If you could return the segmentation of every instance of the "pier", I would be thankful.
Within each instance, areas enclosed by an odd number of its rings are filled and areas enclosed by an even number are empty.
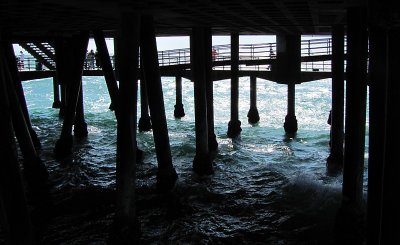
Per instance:
[[[335,228],[342,236],[337,238],[338,244],[377,244],[400,243],[397,233],[399,216],[395,189],[398,170],[394,154],[399,147],[396,106],[400,90],[396,77],[398,66],[400,13],[394,4],[379,1],[321,0],[265,1],[251,0],[190,2],[176,1],[68,1],[20,1],[0,3],[0,193],[0,224],[7,244],[36,244],[40,235],[35,225],[31,205],[41,206],[48,195],[48,167],[40,158],[40,142],[31,121],[22,85],[22,81],[53,77],[54,93],[54,108],[58,108],[63,121],[58,140],[54,146],[53,158],[60,162],[74,154],[75,139],[86,139],[89,132],[85,117],[83,76],[104,76],[114,111],[117,125],[115,162],[116,168],[115,213],[109,231],[108,244],[132,244],[140,240],[141,229],[136,200],[138,195],[136,188],[137,168],[143,153],[137,146],[137,131],[151,131],[154,140],[157,168],[155,172],[157,195],[164,196],[172,195],[178,176],[172,157],[165,110],[161,77],[174,77],[176,82],[175,118],[185,117],[182,99],[182,78],[192,81],[194,88],[195,122],[195,156],[192,163],[193,172],[198,176],[212,176],[215,172],[213,161],[219,152],[214,127],[213,81],[230,80],[230,114],[227,137],[233,140],[240,138],[243,123],[238,118],[239,88],[239,77],[249,77],[251,87],[248,123],[255,124],[264,118],[259,118],[257,104],[257,79],[263,79],[286,85],[288,93],[281,95],[288,105],[282,128],[289,139],[295,138],[301,123],[296,116],[296,84],[328,78],[332,78],[332,96],[330,154],[327,160],[327,175],[343,175],[341,205],[337,212]],[[190,36],[190,48],[158,51],[156,41],[157,36]],[[367,203],[364,203],[363,177],[365,166],[365,143],[368,85],[370,102],[369,113],[368,184]],[[240,44],[239,35],[276,35],[276,43]],[[24,58],[23,66],[16,59],[12,44],[18,44],[34,58]],[[212,35],[230,35],[230,44],[212,46]],[[89,38],[95,39],[99,61],[87,56]],[[114,40],[115,56],[110,56],[105,41],[106,37]],[[328,35],[332,38],[301,40],[302,35]],[[140,85],[142,111],[138,121],[138,89]]]

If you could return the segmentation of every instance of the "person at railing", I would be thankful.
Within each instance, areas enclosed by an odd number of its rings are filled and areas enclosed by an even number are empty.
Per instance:
[[[213,48],[212,51],[212,59],[214,62],[217,58],[218,54],[217,50]]]
[[[330,109],[329,115],[327,121],[327,125],[328,123],[331,127],[332,119],[332,112]],[[330,127],[330,131],[329,146],[331,147],[332,130]]]
[[[269,54],[270,58],[274,58],[275,56],[275,54],[273,50],[272,46],[270,46]]]
[[[93,50],[91,49],[89,53],[87,54],[87,58],[86,58],[88,62],[88,69],[94,69],[95,65],[95,55]]]
[[[17,59],[17,65],[19,70],[25,69],[24,68],[24,54],[21,50],[20,53],[20,54],[18,58]]]
[[[95,61],[96,69],[100,69],[101,67],[101,65],[99,55],[97,49],[94,55]]]
[[[37,71],[42,71],[43,70],[43,66],[41,62],[37,60],[36,61],[36,66],[35,64],[36,68],[35,66],[36,70]]]

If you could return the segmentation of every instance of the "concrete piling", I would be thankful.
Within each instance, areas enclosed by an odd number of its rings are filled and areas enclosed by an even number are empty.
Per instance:
[[[184,105],[183,107],[182,98],[182,78],[181,76],[177,76],[175,77],[176,87],[176,103],[174,107],[174,117],[177,118],[181,118],[185,116]]]
[[[239,114],[238,110],[239,106],[239,33],[231,33],[231,117],[230,121],[228,125],[228,129],[227,136],[230,138],[234,138],[238,136],[242,130],[241,127],[241,123],[239,119]]]
[[[251,124],[256,124],[260,119],[257,107],[257,86],[256,81],[257,83],[257,77],[253,76],[250,76],[250,108],[247,115],[248,119],[248,122]]]

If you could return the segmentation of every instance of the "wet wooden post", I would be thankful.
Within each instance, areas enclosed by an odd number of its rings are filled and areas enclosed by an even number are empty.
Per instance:
[[[368,41],[366,28],[365,17],[361,10],[357,8],[350,8],[347,13],[348,20],[347,27],[348,32],[347,37],[347,71],[346,94],[346,105],[345,142],[343,180],[343,203],[357,207],[361,207],[362,203],[364,162],[365,140],[366,105],[367,83],[367,53],[368,49],[367,44]]]
[[[65,75],[64,81],[68,82],[67,93],[68,96],[67,101],[67,105],[64,117],[64,120],[60,137],[55,146],[54,153],[57,158],[62,158],[72,153],[73,140],[72,133],[72,126],[74,122],[79,94],[83,68],[89,37],[89,32],[83,32],[79,34],[69,37],[67,43],[63,48],[66,49],[64,54],[69,56],[63,58],[66,60],[57,65],[58,69],[63,69],[63,78]],[[55,51],[59,53],[59,49]]]
[[[31,221],[29,214],[22,181],[20,173],[19,164],[17,156],[16,145],[14,138],[10,109],[8,102],[6,85],[4,84],[6,78],[4,73],[5,67],[2,63],[6,60],[3,60],[4,54],[0,49],[0,154],[1,158],[0,167],[0,221],[2,225],[2,229],[6,237],[6,242],[9,244],[26,245],[35,244]]]
[[[195,116],[196,146],[196,154],[193,163],[193,171],[200,175],[205,175],[212,174],[213,172],[208,143],[208,128],[207,111],[206,88],[206,79],[205,75],[206,65],[206,57],[205,40],[206,30],[202,27],[192,28],[192,33],[190,37],[191,67],[193,76],[194,88]]]
[[[158,60],[158,56],[155,33],[153,17],[148,15],[142,17],[141,38],[141,54],[143,58],[143,64],[145,71],[145,75],[148,94],[149,105],[156,151],[158,164],[157,179],[157,189],[162,192],[171,190],[175,185],[177,179],[177,175],[172,163],[172,159],[169,140],[164,104],[161,78]]]
[[[333,27],[332,36],[332,102],[331,119],[330,148],[330,154],[327,160],[327,171],[328,175],[335,175],[342,171],[343,165],[343,149],[344,127],[344,27],[341,25],[337,25]]]
[[[152,128],[151,119],[149,115],[149,107],[147,90],[146,83],[146,79],[144,71],[143,62],[141,62],[140,73],[141,71],[140,82],[140,89],[141,109],[141,116],[139,120],[139,124],[138,127],[140,132],[146,131],[150,131]]]
[[[178,76],[175,77],[176,87],[176,103],[174,107],[174,117],[177,118],[181,118],[185,116],[184,107],[182,101],[182,77],[178,75]]]
[[[205,31],[205,73],[206,89],[207,111],[208,138],[208,147],[211,154],[216,152],[218,149],[218,144],[216,138],[214,126],[214,115],[213,84],[212,71],[213,63],[212,65],[213,60],[212,53],[212,32],[211,28],[206,28]]]
[[[11,64],[7,64],[7,60],[3,64],[4,69],[3,76],[4,83],[6,87],[8,94],[8,100],[9,106],[11,110],[11,114],[13,126],[18,143],[20,149],[23,157],[23,165],[24,167],[23,172],[29,188],[33,191],[35,191],[46,183],[48,177],[48,173],[46,168],[42,161],[38,155],[35,148],[24,116],[21,103],[16,92],[14,88],[13,81],[11,73]]]
[[[83,87],[82,82],[81,80],[80,85],[79,94],[77,103],[76,112],[74,123],[74,136],[79,138],[83,138],[88,136],[87,124],[84,117],[84,106],[83,91]]]
[[[231,119],[228,125],[228,129],[227,136],[230,138],[234,138],[238,136],[242,130],[241,127],[241,123],[239,119],[239,33],[231,33]]]
[[[400,244],[400,238],[398,233],[400,226],[398,222],[400,217],[399,212],[399,201],[397,196],[398,190],[398,173],[400,172],[400,168],[398,158],[398,154],[400,146],[399,140],[400,136],[399,125],[399,109],[398,105],[400,96],[400,87],[398,74],[400,63],[399,57],[400,53],[400,48],[399,44],[400,38],[400,27],[393,27],[389,29],[387,47],[387,89],[386,112],[386,119],[383,166],[382,181],[382,197],[381,208],[382,214],[381,218],[380,241],[378,244]]]
[[[114,110],[115,109],[115,105],[119,103],[116,102],[118,95],[118,85],[115,76],[110,57],[106,43],[103,31],[99,30],[95,30],[94,32],[93,30],[93,35],[97,49],[102,70],[103,70],[104,76],[108,90],[111,101],[110,109]]]
[[[35,131],[32,126],[27,106],[24,94],[24,92],[19,75],[17,63],[15,57],[13,46],[11,43],[7,43],[5,47],[5,55],[7,62],[9,65],[9,71],[11,75],[13,82],[15,90],[17,94],[26,123],[33,143],[35,147],[40,149],[41,148],[41,144],[36,132]]]
[[[53,76],[53,97],[54,97],[53,101],[52,108],[59,108],[61,107],[60,94],[59,90],[59,86],[56,76]]]
[[[116,179],[117,197],[115,217],[110,236],[110,244],[132,244],[137,243],[140,232],[140,225],[137,217],[135,200],[136,196],[135,192],[136,186],[136,130],[137,108],[137,76],[139,52],[140,26],[140,16],[136,13],[124,13],[122,16],[120,34],[115,38],[116,52],[116,61],[119,77],[119,94],[117,115],[117,160]]]
[[[368,194],[367,217],[367,244],[372,245],[379,244],[381,221],[382,179],[385,145],[385,120],[386,100],[387,78],[386,70],[387,66],[387,32],[386,27],[372,26],[369,31],[369,120],[369,146],[368,169]],[[396,58],[399,58],[397,53]]]
[[[67,100],[66,81],[65,82],[66,77],[65,72],[68,70],[64,68],[64,63],[66,63],[65,58],[67,53],[64,49],[65,45],[65,40],[61,37],[57,37],[55,40],[55,53],[56,69],[56,73],[57,81],[60,87],[60,93],[61,101],[59,113],[59,117],[62,118],[64,117],[67,104]]]
[[[66,85],[62,83],[60,83],[60,91],[61,103],[59,113],[59,117],[62,118],[64,117],[67,104],[67,94]],[[57,70],[59,69],[57,68],[56,68]]]
[[[363,9],[352,7],[347,10],[347,56],[346,79],[345,143],[344,156],[342,194],[342,204],[339,210],[336,220],[336,227],[337,231],[342,237],[338,239],[338,243],[361,244],[365,232],[359,226],[364,222],[363,187],[364,158],[365,150],[366,99],[367,93],[367,63],[368,41],[365,13]]]
[[[253,76],[250,76],[250,108],[247,115],[248,119],[248,121],[250,124],[254,124],[260,121],[259,113],[257,107],[257,87],[256,83],[257,81],[257,77]]]

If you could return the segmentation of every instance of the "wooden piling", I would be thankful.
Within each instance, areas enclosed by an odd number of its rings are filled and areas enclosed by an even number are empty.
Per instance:
[[[385,27],[371,26],[369,33],[369,145],[368,168],[368,194],[367,217],[367,244],[372,245],[379,244],[381,232],[381,224],[382,180],[385,145],[385,130],[387,78],[387,58],[388,54],[387,47],[387,31]]]
[[[342,172],[343,166],[343,149],[344,127],[344,27],[341,25],[337,25],[333,27],[332,36],[332,100],[331,121],[330,144],[330,154],[327,160],[327,171],[328,175],[336,175]]]
[[[169,139],[165,111],[161,79],[159,66],[154,23],[152,16],[148,15],[142,16],[141,37],[141,54],[143,58],[143,63],[145,74],[151,118],[153,130],[153,134],[158,164],[157,179],[157,189],[163,192],[168,191],[174,187],[177,179],[177,175],[172,163]]]
[[[27,106],[25,98],[24,92],[19,75],[18,67],[16,61],[13,46],[11,43],[7,43],[4,47],[6,47],[4,51],[7,62],[9,65],[9,70],[14,86],[14,88],[17,94],[25,120],[26,123],[33,143],[35,147],[39,149],[41,148],[41,144],[36,132],[35,131],[32,126]]]
[[[195,117],[196,145],[196,154],[193,163],[193,169],[197,174],[202,175],[213,174],[212,163],[210,158],[208,142],[208,128],[207,111],[206,88],[206,76],[205,78],[206,70],[206,58],[205,53],[207,52],[205,46],[205,40],[206,30],[202,27],[196,27],[192,29],[192,33],[190,37],[191,65],[192,69],[194,85]]]
[[[67,102],[67,106],[64,117],[64,120],[60,137],[55,146],[54,153],[57,158],[62,158],[72,153],[72,147],[73,143],[72,134],[72,126],[74,122],[82,77],[83,66],[86,55],[86,53],[89,37],[89,32],[83,32],[79,34],[69,37],[63,48],[64,48],[65,61],[57,64],[57,68],[61,69],[65,69],[61,75],[65,76],[64,81],[68,81],[67,94],[68,95]],[[58,48],[56,52],[60,51]]]
[[[116,50],[116,61],[119,77],[119,91],[117,125],[117,171],[116,175],[117,197],[115,218],[110,236],[109,244],[132,244],[137,243],[140,235],[140,225],[137,218],[135,200],[136,196],[135,192],[136,184],[136,140],[137,84],[137,78],[140,32],[140,19],[138,14],[134,13],[124,13],[122,16],[120,33],[115,40]]]
[[[3,61],[4,53],[0,47],[0,154],[1,158],[0,167],[0,217],[3,231],[5,235],[6,242],[9,244],[24,245],[28,245],[35,244],[30,215],[29,215],[22,181],[17,156],[16,146],[14,138],[13,129],[10,110],[5,82],[6,78],[4,72],[4,68]]]
[[[80,86],[78,99],[77,103],[75,116],[74,123],[74,128],[73,133],[74,131],[74,136],[80,138],[84,138],[88,136],[88,133],[87,124],[84,117],[84,106],[83,91],[83,87],[82,82],[80,82]]]
[[[59,89],[59,85],[56,76],[53,76],[53,101],[52,108],[59,108],[61,107],[60,94]]]
[[[212,33],[211,28],[205,28],[205,49],[204,53],[205,57],[205,73],[206,89],[207,111],[208,138],[208,145],[210,153],[211,154],[215,153],[218,149],[218,144],[216,138],[214,126],[214,112],[213,85],[212,70],[213,66],[212,61],[213,63],[212,50]]]
[[[141,74],[140,79],[140,89],[141,109],[141,116],[139,120],[139,124],[138,127],[140,132],[146,131],[150,131],[152,128],[151,120],[149,114],[149,109],[148,96],[147,91],[146,80],[143,63],[141,57],[141,65],[140,70]]]
[[[365,212],[363,185],[364,162],[365,146],[366,102],[367,92],[367,66],[368,40],[366,24],[365,10],[357,7],[352,7],[347,10],[347,56],[346,79],[345,141],[343,172],[342,197],[342,204],[338,212],[335,225],[338,244],[363,244],[365,232],[364,230]]]
[[[367,84],[367,61],[368,43],[366,26],[364,13],[359,8],[349,8],[347,15],[347,71],[346,94],[346,103],[345,142],[343,176],[343,204],[353,206],[357,208],[362,208],[363,192],[363,178],[364,164],[365,142],[366,106]]]
[[[115,76],[110,57],[105,40],[103,31],[99,30],[94,30],[93,33],[94,38],[98,53],[102,70],[103,70],[104,76],[108,90],[111,101],[110,109],[115,111],[115,105],[119,104],[118,103],[118,85]]]
[[[42,161],[39,157],[37,153],[27,124],[23,113],[22,106],[14,87],[10,70],[10,64],[4,59],[3,66],[3,82],[5,85],[8,95],[8,102],[12,119],[13,128],[24,160],[23,163],[24,168],[23,172],[29,186],[32,190],[36,189],[46,183],[48,177],[48,173],[46,168]]]
[[[400,38],[400,27],[393,27],[389,29],[387,45],[387,80],[386,119],[383,166],[382,178],[381,227],[380,231],[381,231],[379,244],[400,244],[400,238],[398,233],[400,226],[398,222],[400,216],[398,206],[399,208],[399,201],[397,196],[398,190],[398,174],[400,170],[398,158],[398,154],[400,146],[399,140],[400,136],[399,125],[399,116],[398,104],[400,96],[400,85],[398,81],[398,72],[400,64],[399,56],[400,52],[400,48],[399,44]]]

